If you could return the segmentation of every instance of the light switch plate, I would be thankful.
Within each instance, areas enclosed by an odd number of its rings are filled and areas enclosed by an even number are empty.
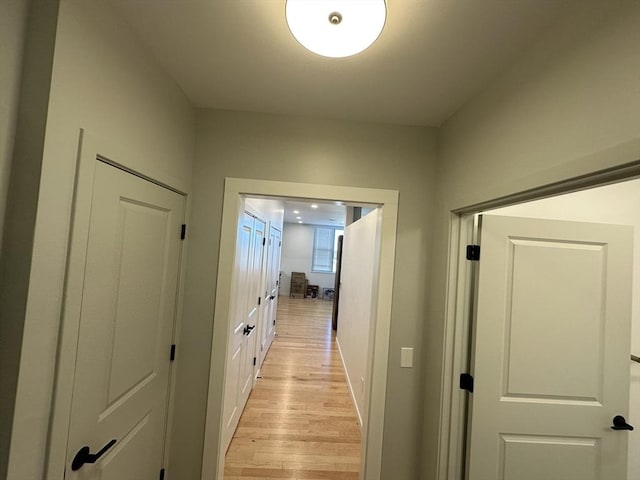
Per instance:
[[[401,347],[401,368],[409,368],[413,367],[413,348],[411,347]]]

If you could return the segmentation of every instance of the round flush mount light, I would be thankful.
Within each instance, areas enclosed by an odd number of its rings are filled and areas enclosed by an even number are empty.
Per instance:
[[[288,25],[291,32],[298,42],[310,51],[326,57],[346,57],[362,52],[376,41],[383,29],[386,19],[386,7],[385,0],[287,0],[285,12]]]

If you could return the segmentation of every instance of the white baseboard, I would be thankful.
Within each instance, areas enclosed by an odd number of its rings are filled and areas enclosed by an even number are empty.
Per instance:
[[[356,413],[358,421],[362,429],[363,423],[361,415],[354,393],[353,385],[348,372],[337,336],[336,337],[336,343],[338,347],[343,368],[349,389],[352,400]]]

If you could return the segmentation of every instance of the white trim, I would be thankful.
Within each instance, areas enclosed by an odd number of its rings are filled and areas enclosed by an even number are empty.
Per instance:
[[[215,306],[209,383],[202,471],[202,480],[223,479],[224,453],[221,447],[221,423],[224,394],[223,390],[228,334],[228,322],[231,299],[231,287],[229,279],[233,278],[237,216],[242,195],[262,195],[276,197],[288,197],[302,199],[343,201],[353,203],[367,203],[382,206],[380,260],[375,331],[373,342],[369,406],[366,432],[364,434],[361,479],[374,480],[380,479],[387,378],[393,281],[395,261],[398,202],[398,191],[390,190],[246,179],[227,178],[225,182]]]
[[[361,427],[363,426],[362,416],[358,407],[355,396],[351,379],[348,374],[347,367],[343,356],[338,338],[336,336],[335,340],[337,345],[346,379],[347,379],[347,383],[352,400],[353,405],[355,409],[358,420]]]
[[[80,129],[74,190],[62,306],[50,425],[45,463],[45,480],[56,480],[64,478],[66,464],[74,379],[85,267],[94,182],[95,165],[99,157],[110,159],[108,163],[116,167],[126,164],[116,163],[113,159],[123,160],[125,158],[114,155],[114,151]],[[180,329],[186,259],[186,246],[184,242],[181,246],[177,297],[174,319],[173,335],[174,343],[177,343]],[[167,418],[165,426],[164,461],[166,466],[168,461],[173,415],[176,361],[170,366],[167,407]],[[169,189],[185,197],[184,222],[189,204],[189,199],[177,186]],[[163,182],[155,181],[150,177],[127,168],[122,169],[126,171],[162,186]]]
[[[443,364],[442,390],[440,424],[440,439],[438,451],[438,476],[439,480],[461,479],[463,474],[461,459],[464,453],[466,409],[467,402],[466,393],[459,388],[457,376],[469,368],[469,329],[472,312],[472,266],[466,259],[466,245],[473,242],[474,226],[474,214],[463,216],[451,214],[450,225],[448,264],[449,275],[446,294],[446,299]]]
[[[48,444],[47,479],[64,478],[70,418],[77,346],[77,337],[79,329],[81,304],[89,225],[96,153],[98,148],[81,129],[79,142],[74,199],[72,209],[72,222],[68,252],[57,363],[54,389],[51,425]]]
[[[180,341],[183,309],[184,301],[184,288],[186,281],[186,271],[189,240],[189,229],[187,224],[186,235],[181,244],[179,263],[178,282],[176,295],[177,295],[175,308],[174,321],[173,339],[172,343],[176,345],[176,353],[175,358],[170,364],[168,393],[165,430],[165,439],[163,457],[163,465],[166,470],[169,464],[171,445],[171,441],[174,423],[174,414],[177,378],[177,372],[179,368],[181,354],[180,353],[181,345]],[[190,219],[191,197],[185,193],[185,209],[183,213],[183,221],[186,225],[188,217]],[[165,477],[169,480],[170,474]]]

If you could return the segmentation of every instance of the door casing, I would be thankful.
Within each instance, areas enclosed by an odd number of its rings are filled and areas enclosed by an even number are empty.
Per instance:
[[[398,202],[398,191],[390,190],[247,179],[227,178],[225,184],[213,330],[212,354],[211,358],[202,473],[202,480],[222,479],[224,474],[224,451],[222,439],[222,415],[224,392],[220,385],[224,385],[230,307],[232,299],[231,283],[228,279],[233,278],[234,256],[236,249],[236,221],[245,209],[244,200],[245,196],[285,197],[314,200],[324,200],[377,205],[382,209],[380,261],[377,280],[379,293],[376,307],[373,343],[374,356],[371,361],[371,380],[365,394],[369,397],[368,421],[362,433],[363,451],[360,477],[369,480],[378,480],[381,474],[382,443],[391,317],[391,306],[395,257]]]
[[[445,325],[443,337],[443,356],[441,384],[442,392],[440,407],[437,476],[438,480],[462,479],[464,473],[466,433],[466,392],[460,389],[458,383],[458,375],[467,369],[470,358],[470,329],[473,312],[474,273],[472,263],[466,260],[466,245],[476,243],[476,215],[494,209],[602,186],[625,181],[640,177],[640,160],[630,163],[557,182],[457,209],[450,213],[449,226],[449,254],[447,266],[447,290],[445,304]]]

